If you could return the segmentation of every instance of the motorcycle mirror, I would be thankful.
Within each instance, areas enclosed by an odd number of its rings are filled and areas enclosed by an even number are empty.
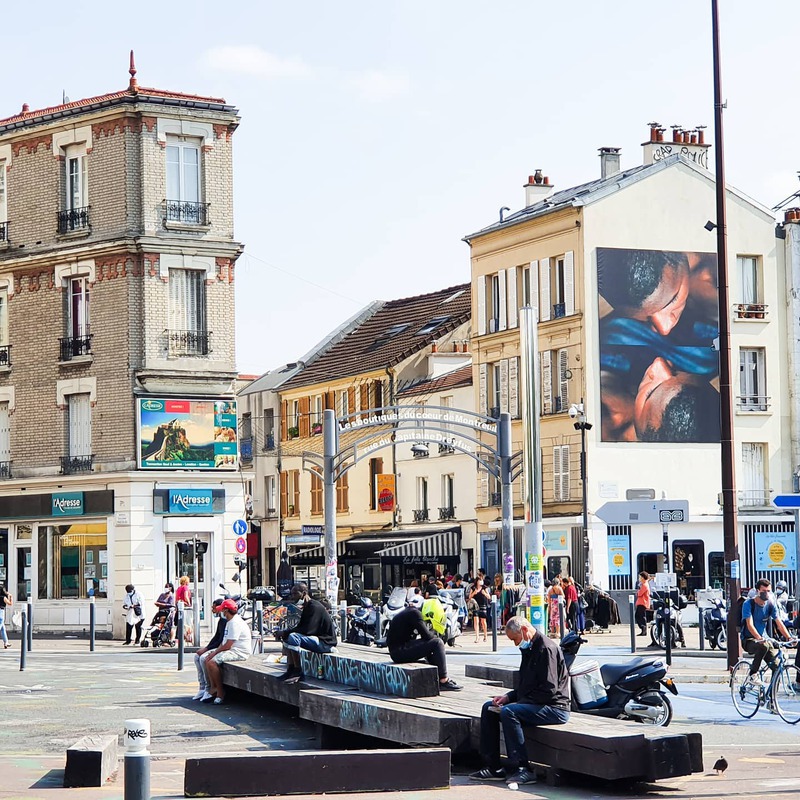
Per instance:
[[[222,583],[220,583],[218,584],[219,588],[223,589],[223,591],[227,591],[225,585]]]

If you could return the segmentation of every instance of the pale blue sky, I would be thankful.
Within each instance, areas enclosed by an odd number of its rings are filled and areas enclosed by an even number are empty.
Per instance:
[[[496,220],[500,206],[522,207],[524,179],[538,167],[561,189],[599,176],[598,146],[622,146],[622,166],[639,164],[649,121],[710,126],[707,135],[713,141],[710,0],[678,0],[656,5],[635,0],[489,3],[466,0],[235,2],[156,3],[60,2],[45,0],[34,5],[12,4],[4,10],[0,116],[12,115],[27,101],[33,109],[60,102],[63,89],[72,100],[125,87],[128,49],[135,48],[140,85],[220,96],[239,107],[243,121],[235,136],[236,237],[247,245],[237,269],[237,349],[239,371],[258,373],[297,358],[326,333],[370,301],[422,293],[469,280],[468,250],[461,237]],[[721,0],[728,181],[770,207],[798,188],[797,42],[800,26],[798,0]]]

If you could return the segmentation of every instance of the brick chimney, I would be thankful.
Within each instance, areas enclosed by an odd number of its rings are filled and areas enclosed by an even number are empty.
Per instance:
[[[601,163],[601,178],[604,179],[620,172],[620,156],[621,148],[615,147],[600,147],[599,152]]]
[[[528,181],[524,186],[525,192],[525,207],[529,207],[543,200],[553,192],[554,186],[550,184],[548,177],[542,175],[542,171],[538,168],[533,176],[529,176]]]
[[[699,126],[691,130],[685,130],[681,125],[671,125],[672,133],[670,141],[665,140],[665,128],[656,122],[649,123],[649,140],[643,143],[643,165],[649,165],[665,159],[671,155],[680,154],[703,169],[709,170],[709,154],[710,144],[705,143],[705,126]]]

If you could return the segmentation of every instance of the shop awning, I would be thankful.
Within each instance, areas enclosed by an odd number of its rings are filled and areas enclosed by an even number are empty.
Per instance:
[[[414,538],[406,542],[378,551],[377,555],[383,558],[416,557],[460,557],[460,529],[456,528],[430,535]]]

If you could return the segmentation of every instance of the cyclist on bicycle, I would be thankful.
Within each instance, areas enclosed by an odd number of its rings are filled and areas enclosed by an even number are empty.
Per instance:
[[[771,582],[766,579],[760,579],[756,585],[756,595],[752,598],[746,600],[742,606],[742,618],[741,637],[743,649],[754,657],[750,669],[750,675],[754,680],[761,666],[762,660],[766,660],[771,670],[775,671],[776,665],[775,660],[777,653],[777,648],[765,635],[766,624],[768,619],[773,619],[773,624],[782,635],[788,640],[792,638],[783,623],[779,618],[775,604],[770,598],[771,592]]]

